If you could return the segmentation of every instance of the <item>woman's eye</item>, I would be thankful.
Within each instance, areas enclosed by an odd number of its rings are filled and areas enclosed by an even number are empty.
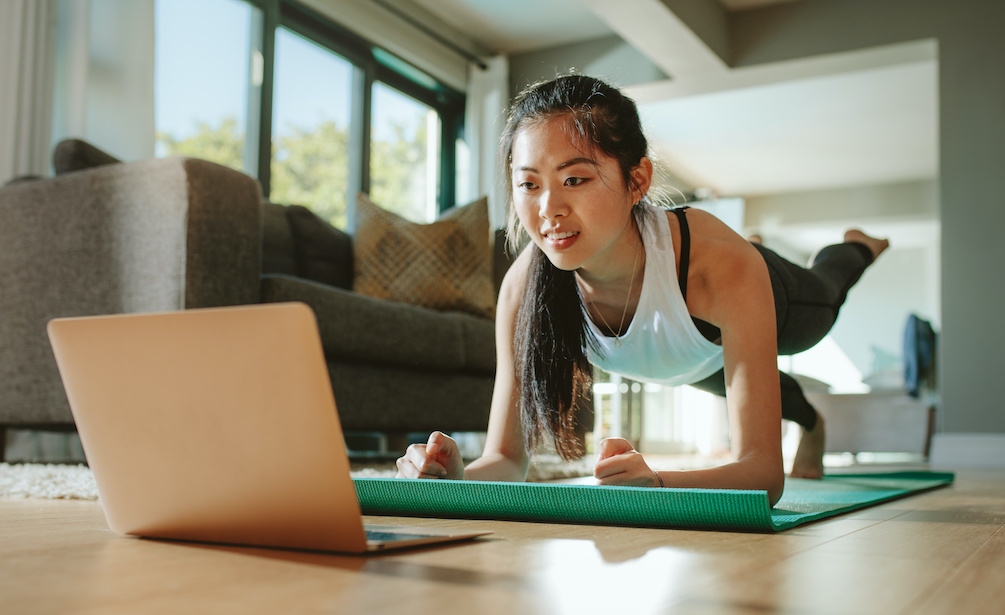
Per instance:
[[[586,181],[586,178],[576,177],[571,177],[566,179],[565,184],[569,186],[576,186],[580,185]]]
[[[537,186],[531,182],[519,182],[517,185],[518,188],[524,190],[531,190],[535,188]]]

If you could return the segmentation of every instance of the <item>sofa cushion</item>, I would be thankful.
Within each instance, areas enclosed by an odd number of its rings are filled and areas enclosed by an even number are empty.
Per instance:
[[[379,431],[387,433],[399,433],[430,432],[434,430],[483,432],[487,430],[494,378],[490,375],[364,365],[348,362],[329,361],[328,365],[333,393],[338,407],[339,418],[345,431]]]
[[[293,205],[286,208],[286,216],[293,239],[294,257],[298,276],[345,289],[352,289],[353,259],[353,250],[350,236],[326,222],[305,207]]]
[[[353,258],[351,236],[325,222],[306,207],[296,205],[284,206],[265,201],[263,205],[262,260],[262,274],[278,273],[291,275],[345,289],[352,288]]]
[[[53,167],[57,175],[121,162],[120,160],[84,141],[77,139],[67,139],[59,143],[53,151]]]
[[[364,194],[357,199],[353,289],[358,293],[382,299],[407,303],[436,310],[460,311],[491,318],[494,314],[495,298],[487,202],[485,198],[445,212],[437,221],[430,224],[413,223],[372,203]]]
[[[286,214],[286,206],[262,200],[262,274],[278,274],[297,275],[296,263],[293,237]]]
[[[300,301],[313,308],[318,321],[325,356],[329,362],[347,362],[432,371],[454,371],[493,376],[495,368],[494,320],[459,312],[440,312],[403,303],[379,299],[290,276],[276,274],[262,276],[261,297],[262,302]]]

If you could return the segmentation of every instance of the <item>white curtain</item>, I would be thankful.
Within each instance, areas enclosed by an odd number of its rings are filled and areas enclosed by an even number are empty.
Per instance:
[[[461,187],[458,202],[463,203],[488,195],[490,219],[493,228],[499,228],[505,225],[506,216],[504,195],[499,185],[497,169],[497,152],[498,142],[505,124],[509,100],[509,78],[508,61],[505,56],[497,56],[486,61],[487,69],[471,66],[468,80],[465,124],[466,128],[466,140],[469,148],[467,169],[457,169],[461,175],[471,180]]]
[[[51,147],[63,139],[71,137],[87,138],[87,99],[90,58],[90,24],[91,0],[57,0],[54,71]]]
[[[48,175],[52,148],[58,140],[71,137],[82,138],[124,160],[144,159],[154,156],[154,0],[0,0],[0,184],[20,175]]]
[[[139,160],[153,157],[155,146],[154,72],[155,66],[155,0],[58,0],[54,71],[54,107],[52,111],[52,144],[66,138],[82,138],[121,160]]]
[[[54,20],[54,0],[3,0],[0,4],[0,184],[21,175],[46,175],[49,170],[49,145],[53,75]]]

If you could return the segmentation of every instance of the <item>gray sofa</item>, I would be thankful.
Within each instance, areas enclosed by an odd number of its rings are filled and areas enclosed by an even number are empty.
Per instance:
[[[353,294],[351,237],[316,218],[308,209],[264,203],[255,179],[215,164],[187,157],[122,163],[78,140],[61,143],[54,153],[55,178],[25,178],[0,188],[0,431],[12,427],[54,430],[74,427],[45,332],[46,322],[53,317],[172,310],[263,302],[302,301],[314,308],[344,429],[399,434],[440,429],[448,431],[485,431],[494,376],[494,329],[492,320],[461,313],[440,312]],[[509,263],[500,250],[496,250],[498,276]]]
[[[345,431],[374,431],[388,433],[426,432],[436,429],[451,431],[485,431],[495,371],[494,323],[490,319],[460,312],[443,312],[360,295],[351,291],[353,270],[351,237],[317,218],[307,208],[263,203],[261,302],[303,301],[316,313],[333,388]]]

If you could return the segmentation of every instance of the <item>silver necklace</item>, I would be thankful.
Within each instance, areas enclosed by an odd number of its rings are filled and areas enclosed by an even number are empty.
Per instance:
[[[619,349],[622,345],[621,337],[627,311],[630,302],[636,274],[638,260],[641,249],[641,240],[636,251],[635,258],[633,262],[633,270],[628,293],[618,330],[613,329],[607,322],[602,313],[599,309],[596,310],[605,326],[609,330],[614,334],[614,345]]]

